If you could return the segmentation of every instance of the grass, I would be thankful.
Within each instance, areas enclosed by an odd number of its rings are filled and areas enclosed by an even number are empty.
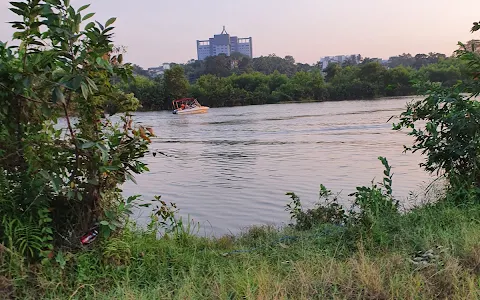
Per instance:
[[[474,205],[461,208],[439,203],[414,209],[394,220],[383,220],[397,224],[394,230],[379,238],[375,232],[363,235],[354,235],[345,227],[329,225],[320,225],[306,231],[298,231],[292,228],[254,227],[239,236],[225,236],[217,239],[183,235],[178,238],[157,238],[155,233],[136,230],[126,230],[122,235],[100,243],[91,249],[84,249],[74,254],[64,253],[65,265],[54,261],[50,264],[20,267],[21,261],[9,269],[15,261],[12,255],[6,264],[8,253],[2,252],[2,272],[0,278],[0,298],[41,299],[476,299],[480,298],[480,207]],[[416,262],[427,257],[427,262]]]

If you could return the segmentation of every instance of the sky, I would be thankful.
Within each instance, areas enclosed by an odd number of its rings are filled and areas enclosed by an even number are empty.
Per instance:
[[[279,56],[293,55],[297,62],[314,63],[324,56],[354,54],[360,54],[364,57],[385,58],[404,53],[419,53],[438,52],[450,55],[457,47],[457,42],[480,38],[480,34],[471,34],[470,29],[474,21],[480,21],[480,0],[275,0],[71,0],[72,5],[78,8],[83,4],[92,3],[87,12],[96,12],[95,19],[103,23],[111,17],[117,17],[114,43],[127,47],[126,60],[146,68],[156,66],[166,62],[184,63],[196,56],[196,40],[206,39],[220,33],[225,25],[229,34],[241,37],[253,37],[253,57],[275,53]],[[15,19],[15,15],[8,10],[8,0],[0,0],[0,41],[9,41],[13,31],[6,22]]]

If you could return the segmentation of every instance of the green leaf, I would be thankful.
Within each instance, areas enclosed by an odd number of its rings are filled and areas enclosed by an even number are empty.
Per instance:
[[[60,251],[57,255],[55,259],[56,262],[60,265],[61,269],[65,269],[64,268],[66,264],[66,260],[62,252]]]
[[[105,24],[105,28],[109,26],[115,22],[117,18],[115,17],[113,17],[108,20],[107,21]]]
[[[111,231],[109,227],[104,227],[103,230],[103,237],[106,238],[110,237],[111,233]]]
[[[25,26],[21,24],[16,23],[12,25],[12,29],[13,28],[21,30],[24,30],[25,28]]]
[[[104,220],[100,222],[101,225],[108,226],[110,223],[107,221]]]
[[[28,44],[31,45],[45,46],[42,42],[38,41],[32,41]]]
[[[98,143],[97,145],[96,143],[96,147],[101,151],[102,155],[102,160],[105,164],[107,162],[108,158],[109,155],[108,150],[104,144],[102,144]]]
[[[44,179],[51,180],[51,176],[50,175],[47,171],[43,170],[39,171],[39,174],[43,176],[41,177],[44,177]]]
[[[78,9],[77,13],[78,12],[80,12],[86,9],[90,6],[90,4],[87,4],[82,6]]]
[[[117,220],[112,220],[111,224],[118,228],[122,227],[123,224]]]
[[[46,0],[45,2],[55,5],[61,5],[61,4],[60,0]]]
[[[19,2],[10,2],[11,5],[18,8],[22,10],[26,10],[28,7],[29,6],[25,3]]]
[[[83,96],[85,99],[86,100],[88,99],[89,91],[88,87],[86,83],[82,82],[81,84],[81,88]]]
[[[88,13],[90,14],[86,14],[82,19],[82,21],[84,21],[88,19],[89,19],[95,15],[95,13]]]
[[[85,78],[88,83],[92,89],[97,90],[98,90],[98,89],[94,81],[88,77]]]
[[[133,195],[135,196],[131,196],[127,198],[127,202],[128,204],[140,198],[142,196],[140,195]]]
[[[76,89],[80,88],[82,82],[82,78],[81,76],[77,76],[72,79],[72,81],[71,86],[73,90],[78,90]]]
[[[121,64],[122,64],[123,60],[123,54],[119,54],[117,58],[118,63]]]
[[[96,63],[101,66],[104,66],[104,61],[101,57],[97,57],[96,59]]]
[[[103,25],[97,21],[96,22],[100,29],[101,30],[103,31],[105,29]]]
[[[102,167],[101,167],[103,171],[115,171],[120,169],[120,167],[118,166],[104,166]]]
[[[116,218],[116,215],[114,211],[110,210],[106,210],[105,212],[105,216],[110,219],[112,220]]]
[[[23,16],[24,16],[24,11],[21,10],[16,8],[9,8],[11,11],[18,15]]]
[[[71,6],[70,5],[70,0],[64,0],[64,5],[67,7]]]
[[[52,102],[55,103],[59,102],[63,104],[65,104],[65,98],[63,93],[60,88],[61,87],[56,86],[53,91],[52,96]]]
[[[75,9],[74,11],[73,7],[68,7],[68,4],[67,6],[68,8],[67,11],[70,17],[71,20],[72,18],[72,21],[75,17]]]
[[[130,180],[136,184],[137,184],[137,183],[134,177],[131,173],[127,172],[125,174],[127,180]]]
[[[60,178],[56,177],[53,177],[52,180],[52,186],[55,192],[59,192],[61,189],[61,182]]]
[[[81,145],[80,148],[83,149],[87,149],[92,147],[95,146],[96,143],[91,141],[89,142],[87,142]]]
[[[91,22],[86,25],[84,30],[87,31],[95,26],[95,23],[93,22]]]

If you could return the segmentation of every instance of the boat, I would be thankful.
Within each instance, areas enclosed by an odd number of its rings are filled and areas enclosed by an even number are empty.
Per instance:
[[[206,113],[209,109],[210,108],[206,106],[202,106],[196,99],[192,98],[184,98],[182,99],[175,100],[172,102],[173,108],[173,114],[189,114]]]

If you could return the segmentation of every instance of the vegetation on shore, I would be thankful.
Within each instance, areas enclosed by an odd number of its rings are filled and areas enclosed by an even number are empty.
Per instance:
[[[370,99],[381,97],[414,95],[418,90],[416,85],[420,82],[437,82],[446,87],[450,87],[467,78],[465,65],[460,59],[435,53],[428,55],[418,55],[413,58],[407,55],[400,56],[392,60],[392,67],[387,67],[374,60],[366,59],[361,64],[346,63],[342,65],[331,63],[322,73],[320,67],[298,67],[292,58],[267,57],[255,58],[250,67],[243,67],[228,57],[222,56],[207,59],[202,75],[197,77],[189,83],[186,79],[190,71],[191,65],[176,65],[170,70],[166,70],[164,75],[153,79],[138,74],[130,83],[121,85],[121,89],[128,93],[134,93],[146,110],[171,109],[171,101],[179,97],[196,97],[204,105],[215,107],[280,103],[300,101],[316,101]],[[167,93],[175,83],[176,94]],[[226,59],[230,63],[221,63]],[[231,70],[231,65],[237,66]]]
[[[12,11],[22,20],[13,22],[19,47],[0,44],[0,214],[0,298],[7,299],[377,299],[478,299],[480,295],[480,217],[479,194],[480,104],[472,98],[480,94],[478,75],[480,56],[466,47],[456,54],[464,62],[466,78],[451,88],[425,82],[425,99],[409,104],[393,129],[408,131],[416,140],[406,150],[421,151],[427,160],[422,165],[427,171],[438,172],[445,178],[445,193],[407,211],[402,211],[398,202],[393,196],[393,171],[386,158],[379,158],[384,167],[382,182],[356,188],[349,208],[340,205],[336,195],[321,185],[317,207],[304,208],[300,199],[292,192],[287,194],[292,200],[286,207],[292,218],[292,225],[285,228],[253,227],[242,235],[214,238],[197,236],[197,224],[178,218],[176,205],[156,197],[151,201],[140,201],[139,195],[123,199],[120,188],[126,180],[134,180],[133,174],[149,170],[141,161],[153,135],[150,129],[135,125],[129,112],[139,104],[134,97],[119,90],[119,85],[128,83],[131,78],[131,66],[123,63],[123,55],[111,42],[114,18],[104,23],[81,23],[93,17],[92,13],[83,13],[89,5],[74,9],[67,0],[27,0],[12,3]],[[151,223],[145,228],[137,228],[128,217],[133,209],[139,205],[152,207]],[[106,110],[123,114],[118,125],[103,115]],[[60,117],[67,119],[67,132],[54,127]],[[173,95],[185,86],[185,82],[166,90]],[[480,29],[479,23],[474,23],[473,32]]]

